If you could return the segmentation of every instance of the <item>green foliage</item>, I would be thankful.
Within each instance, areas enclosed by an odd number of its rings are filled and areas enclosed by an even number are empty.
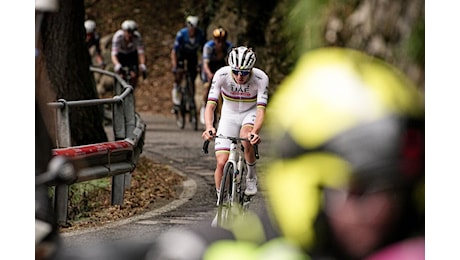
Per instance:
[[[410,36],[404,44],[403,50],[406,52],[408,57],[413,61],[418,64],[425,64],[425,22],[424,17],[419,19],[411,32]]]
[[[77,184],[71,186],[69,198],[69,207],[73,210],[69,211],[69,218],[73,217],[71,213],[72,211],[76,221],[79,217],[89,217],[88,212],[90,212],[92,208],[95,208],[99,206],[104,203],[102,201],[94,200],[98,193],[104,192],[110,192],[111,178],[103,178]]]
[[[101,178],[103,179],[98,179],[71,185],[69,191],[68,214],[69,220],[76,221],[82,218],[88,217],[92,209],[102,204],[102,201],[98,201],[94,199],[98,193],[105,192],[110,192],[110,183],[111,178]],[[49,191],[50,196],[53,197],[54,195],[54,188],[50,188]]]
[[[287,42],[286,43],[286,49],[289,50],[289,54],[288,59],[296,61],[301,54],[311,49],[319,47],[323,45],[322,36],[323,28],[327,17],[325,14],[325,8],[327,5],[328,1],[320,0],[299,1],[291,0],[289,2],[289,11],[282,30],[286,35]]]
[[[257,59],[261,61],[261,67],[265,69],[270,76],[270,94],[273,94],[279,84],[293,69],[299,57],[305,52],[311,49],[323,46],[322,36],[327,18],[325,14],[327,11],[326,6],[329,1],[319,0],[297,1],[299,0],[286,0],[279,1],[272,15],[271,20],[270,27],[264,31],[269,43],[266,47],[265,57],[259,50]]]

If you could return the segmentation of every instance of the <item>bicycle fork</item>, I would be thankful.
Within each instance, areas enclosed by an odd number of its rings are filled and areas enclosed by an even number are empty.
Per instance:
[[[241,176],[243,172],[244,160],[243,154],[238,152],[237,147],[237,145],[232,143],[230,150],[230,153],[229,160],[234,166],[234,170],[232,178],[232,203],[237,202],[235,203],[242,204],[243,194],[241,190]]]

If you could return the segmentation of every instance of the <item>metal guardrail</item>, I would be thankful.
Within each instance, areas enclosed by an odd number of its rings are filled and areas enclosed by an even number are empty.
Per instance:
[[[112,205],[122,205],[125,189],[129,187],[131,174],[137,163],[144,144],[145,132],[146,125],[135,111],[134,94],[134,88],[121,77],[113,72],[91,67],[90,71],[114,77],[114,97],[88,100],[68,101],[63,99],[47,104],[56,109],[56,124],[57,148],[53,150],[53,156],[65,156],[78,165],[84,165],[78,168],[76,181],[68,185],[55,185],[54,202],[54,208],[58,224],[63,225],[67,223],[67,210],[69,194],[69,188],[71,184],[107,177],[112,177],[112,196],[111,201]],[[114,141],[80,146],[71,147],[71,138],[69,111],[72,107],[104,105],[102,104],[111,104],[113,120],[112,119]]]

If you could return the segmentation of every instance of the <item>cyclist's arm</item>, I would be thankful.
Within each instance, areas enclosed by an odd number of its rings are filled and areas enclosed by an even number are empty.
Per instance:
[[[111,59],[111,60],[115,68],[117,65],[121,65],[117,57],[118,52],[120,45],[119,40],[120,36],[120,34],[118,30],[114,35],[112,39]]]
[[[215,133],[215,128],[213,127],[214,117],[214,111],[218,103],[221,91],[220,87],[223,81],[224,81],[223,77],[219,77],[218,79],[213,81],[208,94],[207,102],[205,112],[205,123],[206,129],[204,134],[206,138],[208,135],[209,130],[212,130],[214,135]],[[215,72],[219,74],[219,70]]]
[[[216,130],[213,125],[214,116],[214,112],[216,105],[216,103],[212,102],[208,102],[205,108],[205,113],[204,117],[205,123],[205,129],[203,133],[202,134],[202,138],[205,140],[211,140],[216,134]]]
[[[96,54],[96,61],[98,66],[103,66],[105,65],[104,60],[101,54]]]
[[[97,65],[102,66],[106,65],[105,64],[104,59],[102,55],[100,44],[100,40],[101,39],[97,38],[95,44],[95,56],[97,64]]]
[[[116,55],[112,54],[111,57],[112,62],[114,66],[114,68],[117,68],[117,65],[121,67],[121,64],[118,59]]]
[[[259,133],[262,127],[264,121],[265,115],[265,108],[262,108],[258,107],[256,113],[256,117],[255,122],[253,128],[250,133],[249,132],[247,138],[250,139],[250,142],[252,145],[257,144],[259,143],[261,139],[260,138]]]
[[[177,55],[175,49],[172,49],[171,54],[171,61],[172,69],[178,68],[177,67]]]
[[[100,55],[102,51],[101,52],[100,39],[98,35],[99,34],[95,34],[94,39],[95,50],[96,54],[99,54]]]
[[[211,130],[214,134],[215,132],[215,128],[213,127],[214,115],[214,111],[216,107],[216,103],[214,102],[210,102],[208,101],[207,105],[206,103],[205,114],[205,122],[206,130],[204,131],[208,132]]]
[[[180,44],[182,41],[182,37],[181,30],[179,30],[176,34],[176,35],[172,50],[171,51],[171,62],[172,68],[174,71],[177,67],[177,51],[179,50]]]
[[[144,64],[145,66],[145,54],[143,53],[138,53],[139,60],[139,64]]]
[[[145,64],[145,55],[143,42],[141,37],[140,33],[136,31],[136,35],[138,39],[137,45],[137,49],[138,55],[139,65],[142,64],[146,65]]]
[[[265,111],[268,100],[268,91],[269,79],[267,75],[262,71],[258,69],[253,69],[259,74],[260,78],[258,83],[257,104],[257,108],[256,117],[255,121],[254,126],[250,134],[252,134],[257,138],[254,138],[251,142],[251,144],[254,144],[260,141],[258,136],[263,124],[265,116]]]
[[[209,64],[209,60],[205,59],[204,61],[203,59],[203,69],[207,77],[208,82],[210,82],[212,80],[213,74],[210,69]]]
[[[213,74],[211,71],[209,66],[210,58],[212,50],[210,46],[205,45],[203,48],[202,61],[203,66],[203,70],[205,73],[207,77],[209,82],[211,81]]]

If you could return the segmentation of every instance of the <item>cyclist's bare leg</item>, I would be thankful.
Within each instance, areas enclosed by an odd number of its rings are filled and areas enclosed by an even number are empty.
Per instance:
[[[173,96],[178,96],[180,91],[181,90],[179,90],[182,79],[184,75],[184,70],[181,68],[177,68],[176,72],[174,74],[174,82],[172,92],[172,98],[171,96],[173,103],[173,110],[171,111],[175,111],[176,114],[178,109],[177,107],[179,106],[180,100],[174,100],[178,98]],[[174,103],[177,102],[179,103]]]
[[[226,161],[228,160],[229,154],[228,152],[216,152],[216,167],[214,175],[215,183],[216,190],[220,190],[221,181],[223,173],[223,171]]]
[[[244,148],[245,159],[247,163],[252,164],[256,162],[256,156],[255,158],[254,148],[250,143],[246,141],[242,141],[242,144]],[[240,137],[245,138],[247,138],[249,133],[251,133],[251,131],[253,127],[250,125],[245,125],[241,128],[240,133]]]
[[[136,72],[134,71],[130,71],[131,82],[128,83],[130,84],[135,88],[137,84],[138,78],[138,76]]]
[[[254,196],[257,192],[257,185],[256,162],[256,158],[254,148],[248,141],[241,141],[244,148],[245,157],[247,169],[246,182],[246,188],[244,194],[248,196]],[[240,137],[248,138],[253,128],[253,125],[243,125],[240,131]]]

